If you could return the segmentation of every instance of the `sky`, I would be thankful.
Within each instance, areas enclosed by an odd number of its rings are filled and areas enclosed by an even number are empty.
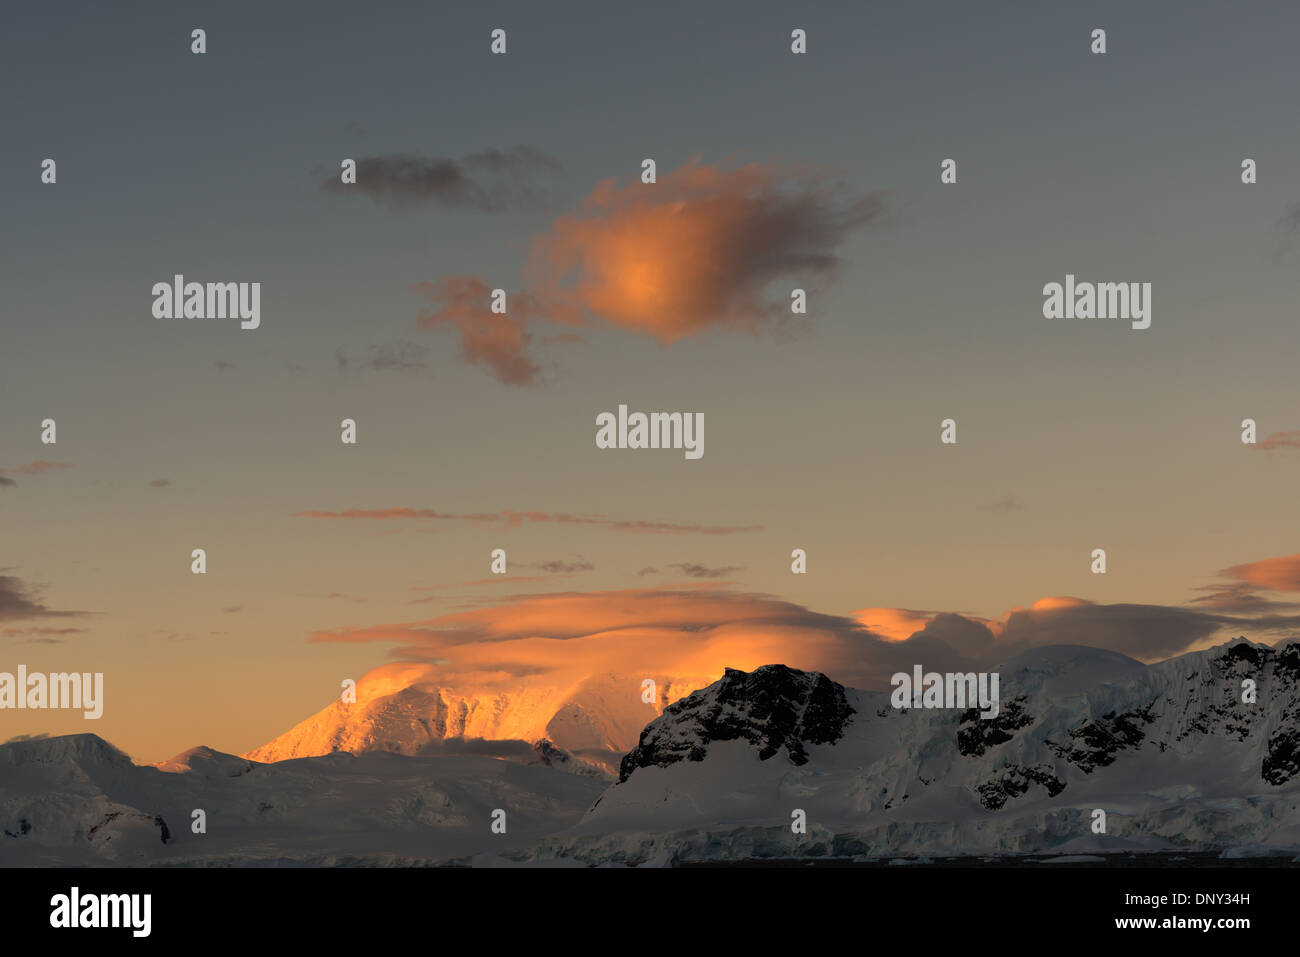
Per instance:
[[[107,708],[94,726],[69,712],[0,711],[0,737],[94,730],[139,759],[160,760],[200,742],[233,753],[254,748],[330,701],[339,685],[395,657],[464,670],[641,666],[619,629],[654,626],[678,638],[726,635],[707,668],[773,654],[826,667],[837,680],[873,681],[916,630],[979,662],[1019,642],[1082,641],[1152,660],[1236,634],[1271,642],[1300,635],[1294,496],[1300,469],[1300,391],[1293,371],[1300,272],[1300,132],[1292,121],[1298,10],[1285,4],[774,4],[127,4],[49,4],[5,11],[0,43],[6,136],[0,141],[5,306],[0,314],[0,670],[104,671]],[[1043,318],[1043,286],[1079,280],[1152,283],[1152,325]],[[190,281],[261,282],[261,322],[156,319],[151,288],[180,272]],[[703,413],[705,454],[596,447],[596,416],[618,409]],[[488,312],[486,290],[507,290],[507,315]],[[808,315],[789,313],[792,288],[808,290]],[[490,573],[492,549],[507,550],[507,574]],[[357,421],[357,444],[340,442],[341,419]],[[957,444],[939,442],[944,418],[957,420]],[[191,574],[192,549],[206,549],[207,574]],[[358,183],[339,182],[345,158],[358,161]],[[807,550],[807,574],[791,573],[792,549]],[[790,52],[792,29],[807,31],[807,54]],[[57,420],[57,443],[41,443],[43,419]],[[207,53],[191,53],[192,29],[206,30]],[[506,54],[490,53],[493,29],[506,30]],[[1107,31],[1106,54],[1090,52],[1094,28]],[[939,181],[944,159],[957,160],[957,182]],[[1241,183],[1245,157],[1257,161],[1258,182]],[[1091,573],[1094,548],[1107,551],[1106,574]],[[43,159],[57,160],[56,183],[41,182]],[[655,159],[657,182],[641,182],[643,159]],[[1240,441],[1249,416],[1261,441]]]

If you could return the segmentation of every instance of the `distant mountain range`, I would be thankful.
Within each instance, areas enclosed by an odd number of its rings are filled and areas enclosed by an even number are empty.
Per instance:
[[[1141,851],[1220,851],[1231,855],[1300,854],[1300,642],[1276,649],[1241,640],[1148,666],[1113,652],[1060,645],[1025,653],[1002,664],[1000,714],[988,721],[973,710],[893,708],[888,693],[845,688],[824,675],[771,664],[749,673],[734,670],[662,710],[640,703],[637,680],[606,677],[552,699],[467,701],[430,689],[403,689],[351,708],[335,705],[245,758],[198,747],[156,767],[139,766],[94,734],[16,741],[0,746],[0,864],[450,863],[626,863],[834,856],[868,858],[1049,854],[1072,855]],[[459,736],[492,723],[543,729],[535,740],[484,740]],[[564,742],[598,756],[623,748],[621,759],[577,760]],[[653,712],[638,736],[626,731],[639,706]],[[295,758],[293,753],[343,745],[356,751]],[[205,810],[207,833],[192,833],[193,810]],[[491,830],[497,810],[505,810],[506,833]]]

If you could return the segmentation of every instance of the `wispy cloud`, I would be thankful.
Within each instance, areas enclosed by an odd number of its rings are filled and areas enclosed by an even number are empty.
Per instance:
[[[685,534],[726,535],[762,530],[762,525],[736,526],[611,519],[605,516],[508,510],[482,513],[444,513],[429,509],[418,509],[406,507],[392,507],[380,509],[346,509],[339,511],[308,510],[292,513],[292,517],[339,520],[431,520],[461,522],[482,525],[498,524],[504,527],[514,527],[530,524],[584,525],[604,528],[614,531],[649,534]]]
[[[1300,592],[1300,553],[1231,566],[1219,572],[1222,577],[1233,578],[1252,586],[1278,591]]]
[[[1295,249],[1300,235],[1300,202],[1295,202],[1288,205],[1275,223],[1275,229],[1278,235],[1277,259],[1281,258]]]
[[[1198,587],[1194,591],[1206,593],[1192,599],[1192,603],[1221,612],[1242,613],[1259,613],[1284,610],[1296,607],[1296,601],[1280,601],[1260,595],[1252,586],[1242,582],[1217,584]]]
[[[1282,612],[1300,607],[1300,601],[1295,598],[1276,598],[1258,594],[1261,590],[1267,592],[1300,592],[1300,553],[1238,564],[1220,570],[1217,574],[1219,578],[1228,580],[1194,588],[1202,595],[1193,599],[1191,603],[1221,612],[1263,615],[1272,612]]]
[[[341,347],[335,352],[336,367],[339,372],[364,369],[373,371],[416,372],[427,368],[428,347],[408,341],[399,341],[392,343],[368,346],[363,355],[348,356]]]
[[[1008,497],[996,501],[978,506],[979,510],[983,511],[1002,512],[1023,511],[1025,507],[1022,502],[1013,497]]]
[[[671,563],[670,567],[679,569],[686,577],[701,579],[716,579],[723,578],[735,572],[743,570],[743,566],[730,566],[710,567],[697,563],[683,563]]]
[[[429,283],[422,283],[414,287],[438,308],[419,314],[418,325],[422,328],[435,328],[442,325],[450,325],[456,328],[460,336],[462,358],[468,363],[487,367],[500,382],[511,385],[531,385],[540,382],[542,367],[526,354],[533,337],[527,330],[527,320],[540,315],[531,297],[521,294],[508,301],[509,314],[493,313],[490,306],[491,288],[480,279],[472,276],[451,276]]]
[[[15,576],[0,576],[0,620],[18,620],[38,618],[67,617],[78,617],[90,614],[84,611],[68,611],[54,610],[45,605],[39,596],[39,587],[26,585]]]
[[[1247,448],[1257,451],[1271,451],[1281,449],[1300,449],[1300,431],[1272,432],[1262,440]]]
[[[19,475],[30,476],[38,475],[47,471],[70,468],[74,467],[72,463],[58,462],[52,462],[44,460],[35,460],[35,461],[7,469],[0,468],[0,476],[15,474]]]
[[[534,563],[525,563],[524,567],[536,568],[547,573],[566,575],[594,570],[594,564],[582,559],[575,561],[551,560]]]
[[[557,159],[531,147],[519,146],[508,149],[488,149],[458,159],[401,154],[370,156],[358,158],[356,184],[344,184],[338,171],[332,172],[322,185],[326,190],[340,194],[355,193],[369,197],[378,204],[397,209],[434,205],[450,208],[466,208],[489,213],[540,208],[546,201],[546,193],[536,184],[539,178],[562,173],[563,168]]]

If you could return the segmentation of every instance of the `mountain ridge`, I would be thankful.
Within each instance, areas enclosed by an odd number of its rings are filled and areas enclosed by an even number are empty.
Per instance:
[[[869,857],[1254,849],[1262,853],[1300,853],[1300,641],[1275,647],[1239,640],[1149,665],[1087,646],[1058,646],[1015,655],[1004,665],[999,715],[988,721],[972,710],[893,708],[887,692],[846,688],[825,675],[771,663],[748,672],[728,668],[720,679],[672,702],[644,726],[610,784],[576,770],[572,754],[544,737],[533,743],[429,738],[416,753],[339,751],[266,763],[200,746],[153,766],[139,765],[93,733],[0,744],[0,857],[25,863],[372,863],[469,861],[487,852],[503,860],[585,862],[832,856]],[[502,807],[513,821],[509,839],[491,834],[487,818]],[[209,836],[191,834],[187,825],[195,807],[209,812]],[[790,827],[795,811],[807,816],[804,834]],[[1105,812],[1106,829],[1095,832],[1098,811]]]
[[[1043,852],[1068,845],[1079,853],[1242,844],[1300,850],[1300,641],[1273,648],[1239,639],[1148,666],[1096,648],[1056,649],[1011,658],[1001,675],[1003,691],[998,718],[984,721],[976,710],[893,708],[888,693],[841,688],[851,710],[834,741],[804,740],[784,754],[806,753],[806,762],[766,757],[751,737],[702,740],[697,712],[717,709],[709,688],[691,708],[668,709],[643,732],[643,742],[671,741],[670,761],[640,761],[606,791],[578,825],[549,846],[549,852],[604,859],[648,857],[669,849],[680,856],[793,856],[829,853],[872,856]],[[808,834],[793,833],[789,821],[796,809],[807,813]],[[1105,813],[1105,831],[1094,830],[1098,810]],[[1250,702],[1247,682],[1254,682],[1258,697]]]

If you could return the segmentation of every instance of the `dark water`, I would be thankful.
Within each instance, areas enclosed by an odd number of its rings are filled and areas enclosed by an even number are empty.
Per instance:
[[[990,856],[864,859],[846,858],[786,859],[757,859],[730,861],[682,862],[677,866],[684,868],[729,868],[733,867],[824,868],[834,867],[853,868],[1017,868],[1045,867],[1049,869],[1113,868],[1193,868],[1200,869],[1300,867],[1293,861],[1295,854],[1245,858],[1223,858],[1216,852],[1162,852],[1094,855],[1102,860],[1058,861],[1052,855],[1037,855],[996,857]]]

